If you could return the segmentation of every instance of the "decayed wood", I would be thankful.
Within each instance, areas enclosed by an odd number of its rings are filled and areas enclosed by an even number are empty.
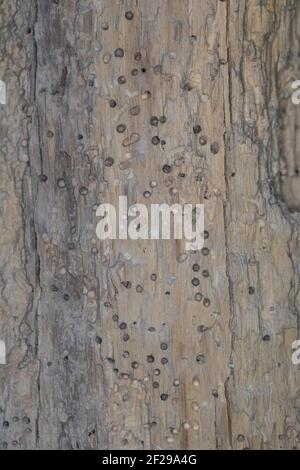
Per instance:
[[[299,265],[298,128],[299,110],[291,101],[291,83],[299,77],[299,2],[291,0],[162,0],[26,1],[8,0],[1,2],[1,79],[7,83],[7,105],[1,105],[0,337],[7,345],[7,365],[0,365],[0,440],[2,448],[37,449],[162,449],[286,449],[299,447],[300,369],[291,363],[291,344],[299,335]],[[128,195],[128,203],[205,203],[206,251],[185,254],[184,241],[99,241],[96,236],[96,207],[104,201],[117,205],[120,195]],[[157,127],[150,124],[152,116],[163,117]],[[123,134],[115,130],[120,123],[127,127]],[[162,169],[166,163],[172,168],[168,175]],[[154,135],[160,138],[159,146],[152,143]],[[144,191],[151,191],[151,198],[144,198]]]

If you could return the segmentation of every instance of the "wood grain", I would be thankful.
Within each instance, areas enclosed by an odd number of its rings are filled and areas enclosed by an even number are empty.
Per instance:
[[[295,0],[98,0],[90,1],[0,0],[0,77],[7,84],[7,105],[1,105],[0,202],[0,337],[7,345],[7,365],[0,365],[0,442],[3,449],[290,449],[300,447],[300,392],[299,367],[291,363],[291,343],[299,337],[299,137],[299,108],[291,102],[291,82],[300,78],[299,61],[300,3]],[[206,251],[185,253],[184,240],[98,240],[96,236],[96,207],[105,201],[116,205],[121,195],[128,195],[128,203],[205,203]],[[119,124],[127,126],[123,134],[116,131]],[[153,117],[161,118],[156,127],[150,123]],[[162,171],[165,164],[170,165],[170,174]],[[193,286],[192,279],[200,279],[200,286]],[[159,137],[159,145],[152,145],[154,136]]]

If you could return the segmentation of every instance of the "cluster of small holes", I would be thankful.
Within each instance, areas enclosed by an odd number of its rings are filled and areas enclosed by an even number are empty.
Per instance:
[[[164,110],[152,109],[152,92],[145,87],[139,96],[139,102],[128,107],[128,121],[126,115],[118,112],[123,107],[122,99],[117,97],[125,95],[125,90],[133,82],[138,80],[152,71],[154,75],[161,75],[163,67],[160,63],[144,67],[146,53],[137,51],[131,56],[124,45],[103,53],[102,58],[104,64],[116,63],[119,68],[123,60],[131,63],[129,73],[121,74],[121,67],[114,81],[119,92],[107,97],[108,111],[112,116],[111,122],[114,122],[114,130],[123,147],[129,147],[140,141],[140,136],[132,123],[139,119],[141,114],[148,110],[147,124],[149,133],[149,143],[153,152],[161,152],[168,146],[168,140],[165,134],[171,116],[165,115]],[[133,377],[142,369],[147,371],[153,378],[150,382],[162,402],[166,402],[173,396],[174,390],[180,390],[181,380],[176,377],[171,377],[171,384],[173,388],[163,389],[166,385],[166,381],[161,377],[165,367],[169,371],[175,372],[168,366],[172,353],[172,346],[166,340],[157,342],[159,354],[154,352],[136,357],[132,357],[130,346],[135,329],[134,321],[130,324],[124,321],[120,312],[116,313],[112,304],[107,300],[103,306],[111,311],[110,316],[118,333],[121,343],[124,347],[122,358],[129,366],[130,371],[122,372],[117,360],[112,357],[106,357],[118,376],[125,380]],[[208,245],[210,234],[206,230],[204,236],[205,245],[200,252],[191,254],[191,269],[187,283],[193,299],[199,311],[199,318],[203,309],[209,311],[211,300],[205,290],[205,280],[210,277],[209,269],[210,249]],[[129,276],[125,276],[121,281],[121,288],[129,295],[139,295],[142,303],[145,294],[148,290],[162,289],[167,300],[172,298],[172,284],[166,286],[158,273],[151,272],[146,275],[146,280],[135,281]],[[174,179],[185,180],[187,173],[185,168],[179,168],[172,159],[165,159],[162,153],[158,165],[164,179],[164,183],[171,197],[178,196],[179,190],[174,185]],[[220,144],[216,141],[210,141],[205,132],[205,123],[197,119],[189,125],[188,133],[201,150],[215,156],[220,153]],[[150,199],[159,187],[161,179],[151,174],[149,180],[149,187],[145,187],[142,193],[144,199]],[[201,351],[196,351],[193,360],[197,366],[201,367],[206,364],[206,355]],[[103,161],[105,169],[112,168],[118,160],[116,155],[105,155]],[[52,292],[58,294],[66,302],[72,300],[72,296],[56,286],[51,287]],[[127,25],[133,24],[138,16],[135,12],[128,10],[123,14]],[[193,86],[189,80],[183,79],[180,85],[183,94],[193,91]],[[105,341],[105,337],[98,333],[94,338],[96,347],[101,350]],[[68,189],[68,179],[59,177],[56,181],[58,189]],[[83,200],[89,195],[88,184],[79,186],[79,194]],[[195,327],[197,334],[204,334],[208,329],[203,323]],[[111,31],[112,25],[102,20],[101,27],[102,31]],[[154,335],[158,338],[158,329],[151,325],[147,327],[147,332]],[[184,422],[181,427],[186,430],[192,428],[197,430],[197,424],[191,424]],[[76,137],[80,145],[84,145],[85,135],[79,133]],[[203,174],[200,170],[195,177],[197,182],[202,183],[204,178]],[[47,183],[47,175],[40,174],[40,183]],[[197,40],[197,36],[193,34],[189,37],[193,45]],[[123,401],[130,401],[130,394],[123,394]],[[199,379],[195,378],[192,383],[196,387],[200,385]],[[169,53],[170,60],[176,60],[176,53]],[[181,259],[179,254],[177,260],[179,264],[184,262],[185,253]],[[254,295],[255,289],[249,285],[249,294]],[[93,255],[98,255],[98,249],[94,246],[92,251]],[[69,361],[69,355],[64,353],[63,358],[65,362]],[[49,130],[47,136],[53,139],[54,133]],[[89,80],[88,85],[93,88],[95,81]],[[176,436],[178,430],[171,429],[172,436]],[[70,242],[68,246],[70,250],[76,247]],[[270,341],[268,335],[264,335],[263,340]],[[194,403],[193,409],[197,410],[198,405]],[[53,362],[48,361],[49,368]],[[173,438],[169,436],[170,444]]]
[[[12,416],[11,422],[5,419],[4,419],[2,423],[3,431],[3,436],[5,439],[5,431],[9,431],[16,435],[26,436],[32,434],[31,422],[30,417],[26,416]],[[13,448],[19,448],[23,439],[23,437],[9,441],[3,440],[1,444],[2,449],[6,449],[10,447]]]

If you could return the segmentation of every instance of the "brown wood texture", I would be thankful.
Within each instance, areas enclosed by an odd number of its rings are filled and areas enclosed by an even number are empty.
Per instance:
[[[291,361],[291,343],[299,337],[299,209],[299,108],[291,103],[291,83],[300,78],[299,62],[300,2],[296,0],[55,0],[0,1],[0,77],[7,85],[7,104],[1,105],[0,200],[0,338],[7,346],[7,365],[0,365],[0,445],[6,449],[290,449],[300,447],[300,371]],[[186,253],[183,240],[99,241],[96,236],[96,207],[105,201],[117,205],[120,195],[127,195],[129,203],[204,203],[207,251]],[[166,117],[153,127],[152,117]],[[116,132],[119,124],[127,126],[124,133]],[[154,135],[160,138],[158,146],[151,143]],[[194,277],[200,280],[199,287],[192,284]],[[161,170],[168,163],[170,174]]]

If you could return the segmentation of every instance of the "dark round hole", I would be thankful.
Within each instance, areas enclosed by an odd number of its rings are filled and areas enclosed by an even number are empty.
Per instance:
[[[128,20],[132,20],[134,16],[134,15],[132,11],[127,11],[125,14],[125,18]]]

